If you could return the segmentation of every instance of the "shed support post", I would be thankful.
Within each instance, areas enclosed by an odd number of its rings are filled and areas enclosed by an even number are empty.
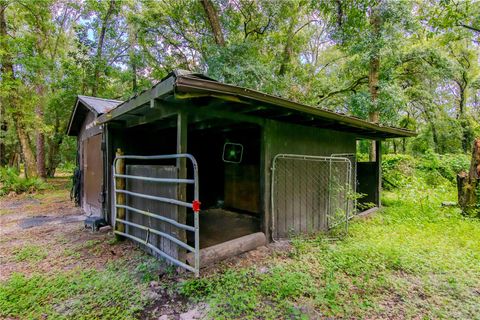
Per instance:
[[[110,181],[111,171],[110,160],[111,152],[109,149],[109,141],[110,141],[108,129],[108,124],[103,124],[102,141],[102,146],[103,166],[104,170],[103,171],[103,178],[102,193],[103,191],[102,200],[102,205],[103,217],[108,223],[112,223],[110,214],[111,202],[110,194],[111,190],[110,185],[111,187]]]
[[[375,161],[376,159],[376,175],[377,187],[375,201],[376,199],[376,204],[380,209],[381,203],[382,181],[382,168],[381,164],[382,158],[382,145],[381,140],[376,140],[375,142],[376,156]]]
[[[177,117],[177,153],[182,154],[187,153],[187,131],[188,127],[187,118],[187,114],[183,112],[178,112]],[[183,157],[176,160],[176,165],[178,172],[178,179],[186,179],[187,177],[186,158]],[[187,192],[185,184],[178,184],[178,199],[181,201],[187,201]],[[186,225],[186,208],[182,206],[178,206],[178,222]],[[180,261],[184,261],[186,258],[186,253],[184,249],[178,248],[178,256]],[[183,242],[186,242],[186,234],[185,230],[179,230],[178,239]]]
[[[125,174],[125,159],[117,159],[115,166],[115,172],[118,174]],[[126,199],[126,195],[123,193],[116,193],[116,204],[121,205],[125,205]],[[125,178],[116,178],[116,189],[121,190],[125,189]],[[116,211],[116,218],[120,219],[125,220],[125,208],[114,208]],[[121,232],[125,232],[125,224],[115,221],[115,229]],[[119,147],[116,152],[116,157],[124,155],[123,151]]]

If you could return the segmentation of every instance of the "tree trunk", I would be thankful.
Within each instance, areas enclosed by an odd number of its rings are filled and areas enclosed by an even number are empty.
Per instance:
[[[464,115],[466,107],[467,95],[467,85],[468,84],[464,83],[457,82],[457,83],[459,87],[459,92],[460,96],[459,103],[459,107],[458,111],[457,118],[461,118]]]
[[[7,132],[6,109],[2,99],[0,102],[0,167],[8,163],[6,152],[6,148],[4,142],[4,138]],[[4,12],[6,8],[6,4],[0,1],[0,37],[2,37],[0,40],[0,46],[2,49],[5,48],[4,41],[7,40],[3,38],[6,34],[6,27],[5,14]],[[3,66],[1,69],[3,75],[5,70]]]
[[[59,151],[61,145],[63,141],[63,135],[60,135],[57,133],[54,138],[49,145],[48,160],[48,164],[46,172],[48,177],[53,177],[60,162]]]
[[[379,85],[380,63],[380,54],[374,43],[374,47],[371,53],[369,67],[369,72],[368,85],[371,98],[371,110],[369,114],[369,121],[375,123],[379,123],[379,112],[377,104],[377,101],[379,93]],[[380,36],[381,20],[376,7],[371,7],[370,25],[374,36],[377,41]],[[376,152],[375,141],[371,141],[370,150],[370,161],[375,161],[376,157]]]
[[[7,127],[8,129],[5,113],[5,108],[4,104],[0,102],[0,166],[5,166],[8,162],[6,152],[6,147],[4,142],[4,138],[7,132]]]
[[[376,142],[375,140],[371,140],[370,142],[369,155],[369,161],[373,162],[376,161]],[[379,121],[379,112],[377,111],[373,112],[370,112],[369,115],[369,121],[374,123],[378,123]]]
[[[55,120],[54,132],[52,137],[49,142],[48,147],[47,175],[50,177],[53,177],[61,159],[59,155],[59,150],[61,145],[63,141],[65,128],[61,128],[60,124],[60,120],[57,116]]]
[[[480,217],[480,138],[476,138],[474,142],[470,169],[468,173],[464,171],[460,172],[457,176],[458,199],[458,203],[465,215],[475,217]]]
[[[35,157],[29,142],[28,135],[23,122],[23,115],[21,111],[21,105],[19,100],[17,84],[15,80],[15,76],[13,67],[12,58],[6,40],[8,36],[7,29],[7,25],[5,15],[6,3],[2,1],[0,4],[0,52],[2,52],[2,62],[0,70],[2,77],[2,81],[6,82],[10,84],[9,91],[7,94],[1,97],[1,103],[9,106],[13,109],[12,117],[20,144],[25,164],[25,172],[26,176],[33,177],[37,175]]]
[[[462,132],[462,148],[465,153],[467,153],[469,148],[469,128],[468,121],[465,114],[467,98],[468,98],[467,87],[467,83],[462,84],[458,83],[460,95],[459,103],[459,107],[457,117],[460,121]]]
[[[214,37],[215,43],[220,46],[225,46],[225,42],[223,32],[221,28],[220,21],[218,15],[218,14],[211,0],[200,0],[201,3],[203,7],[209,23],[211,29]]]
[[[437,129],[435,123],[432,121],[430,121],[430,126],[432,131],[432,135],[434,144],[434,151],[438,153],[443,153],[443,146],[440,146],[439,141]]]
[[[17,135],[19,140],[24,160],[25,166],[25,177],[37,177],[37,169],[35,156],[30,146],[30,142],[26,131],[24,127],[22,122],[14,115],[14,121],[16,128]]]
[[[434,144],[434,151],[438,153],[443,153],[443,146],[441,146],[439,141],[437,129],[435,123],[435,114],[432,115],[428,109],[424,109],[423,112],[426,120],[432,131],[432,135]]]
[[[43,179],[47,177],[45,161],[45,139],[43,131],[44,115],[45,90],[43,85],[39,84],[37,87],[37,92],[39,100],[35,108],[35,112],[37,119],[38,123],[35,129],[36,139],[36,165],[38,176]],[[42,81],[42,79],[39,80]]]
[[[137,59],[136,52],[137,40],[136,31],[133,25],[129,24],[128,27],[129,50],[129,59],[131,69],[132,83],[132,92],[135,93],[138,91],[137,76]]]
[[[278,75],[283,76],[286,72],[288,68],[288,66],[291,60],[292,52],[293,48],[292,48],[294,33],[294,29],[297,22],[296,16],[295,15],[291,17],[290,24],[287,33],[287,37],[283,53],[283,57],[281,65],[279,70]]]
[[[95,65],[94,70],[94,81],[92,89],[92,96],[97,96],[99,83],[100,79],[100,68],[103,56],[103,46],[106,32],[109,20],[113,12],[115,5],[115,0],[111,0],[107,11],[103,20],[99,37],[98,42]]]

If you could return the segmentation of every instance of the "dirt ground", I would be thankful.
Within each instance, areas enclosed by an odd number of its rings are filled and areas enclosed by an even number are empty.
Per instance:
[[[130,241],[117,242],[111,232],[106,233],[92,232],[84,227],[85,214],[70,200],[68,187],[69,178],[59,177],[49,181],[53,188],[34,194],[13,195],[1,198],[0,203],[0,282],[9,279],[13,273],[31,274],[38,273],[47,275],[82,269],[103,269],[108,263],[118,259],[131,260],[132,271],[137,263],[134,258],[145,254]],[[177,292],[165,289],[169,283],[178,283],[193,275],[177,269],[174,274],[166,274],[164,270],[158,270],[158,278],[149,284],[151,301],[140,315],[141,319],[198,319],[204,316],[209,307],[202,304],[198,305],[188,301]],[[233,267],[261,266],[271,255],[274,250],[277,255],[288,252],[289,247],[288,243],[281,243],[257,249],[201,270],[202,275],[209,275]],[[40,260],[28,255],[41,255]]]
[[[138,251],[132,243],[126,241],[113,246],[108,243],[114,239],[113,235],[102,233],[93,233],[85,229],[83,221],[85,217],[77,207],[70,200],[67,188],[68,178],[56,178],[50,181],[54,188],[35,195],[17,195],[1,198],[0,203],[0,281],[6,280],[15,272],[27,274],[33,271],[46,274],[69,270],[77,267],[84,268],[102,268],[110,261],[117,259],[124,258],[133,251]],[[19,257],[19,253],[30,254],[38,254],[39,249],[45,258],[38,261],[33,261],[28,257]]]

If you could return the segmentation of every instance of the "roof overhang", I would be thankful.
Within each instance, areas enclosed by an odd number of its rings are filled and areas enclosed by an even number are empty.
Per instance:
[[[70,116],[69,122],[67,128],[66,134],[70,136],[77,136],[86,117],[89,112],[92,112],[96,117],[104,113],[113,109],[122,103],[122,101],[93,97],[78,95],[76,99],[75,104],[73,111]]]
[[[310,124],[321,127],[321,124],[315,125],[315,120],[326,123],[331,123],[330,129],[335,129],[336,124],[338,129],[343,129],[350,128],[355,129],[346,131],[356,132],[362,136],[369,137],[392,138],[417,136],[414,131],[380,125],[357,118],[341,114],[331,111],[313,107],[253,90],[208,80],[199,79],[189,76],[177,77],[176,88],[176,93],[207,94],[222,99],[231,99],[232,96],[237,97],[240,101],[259,102],[271,108],[280,107],[286,110],[291,111],[292,119],[294,114],[304,114],[306,119],[311,118]],[[249,111],[249,114],[254,115],[260,111],[265,115],[265,110],[260,107],[256,110]],[[294,122],[296,121],[289,121],[288,111],[281,121]],[[274,114],[277,119],[281,113],[279,111]],[[302,125],[309,125],[306,120]]]
[[[313,107],[264,93],[254,90],[218,82],[202,75],[176,71],[171,74],[150,89],[143,92],[122,103],[117,107],[97,118],[97,124],[124,118],[129,114],[135,114],[136,109],[149,105],[153,107],[155,100],[172,96],[176,100],[183,100],[204,97],[209,97],[225,101],[227,110],[230,102],[243,104],[246,108],[231,110],[237,112],[251,116],[275,119],[281,121],[334,130],[351,132],[359,138],[380,139],[417,136],[414,131],[398,128],[384,126],[353,117],[327,110]]]

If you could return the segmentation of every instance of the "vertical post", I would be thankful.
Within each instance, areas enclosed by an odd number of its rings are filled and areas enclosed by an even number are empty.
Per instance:
[[[267,119],[262,126],[261,135],[261,165],[260,163],[261,194],[263,198],[263,215],[262,220],[263,230],[268,240],[273,239],[275,230],[274,219],[273,189],[274,163],[270,147],[271,147],[270,140],[269,140],[271,136],[270,123]]]
[[[110,206],[109,192],[110,188],[109,181],[110,168],[109,164],[108,139],[108,128],[107,123],[101,126],[103,127],[102,134],[102,144],[101,148],[102,150],[103,172],[102,196],[102,206],[103,218],[108,222],[110,221],[108,214]]]
[[[187,115],[179,110],[177,117],[177,154],[183,154],[187,152]],[[182,157],[183,158],[177,158],[176,162],[176,166],[178,171],[178,179],[186,179],[187,177],[186,158]],[[187,201],[186,188],[186,184],[178,184],[178,199],[182,201]],[[186,225],[186,207],[178,206],[178,222]],[[178,246],[178,256],[179,260],[184,261],[186,257],[186,252]],[[183,242],[186,242],[186,233],[184,229],[179,230],[178,239]]]
[[[377,207],[381,207],[381,202],[382,182],[382,169],[381,165],[382,157],[382,145],[381,140],[376,140],[375,142],[376,154],[375,161],[376,159],[376,177],[377,185],[376,196],[375,198]]]
[[[118,159],[115,164],[115,173],[120,174],[125,174],[125,159]],[[125,190],[125,179],[116,177],[115,180],[115,190]],[[116,200],[116,204],[125,205],[126,195],[122,193],[115,193]],[[121,219],[125,219],[125,208],[115,208],[116,215],[115,216],[115,220],[118,218]],[[125,226],[123,223],[119,223],[115,221],[115,228],[116,230],[121,232],[125,232]],[[122,156],[124,153],[119,147],[116,152],[116,156]]]

